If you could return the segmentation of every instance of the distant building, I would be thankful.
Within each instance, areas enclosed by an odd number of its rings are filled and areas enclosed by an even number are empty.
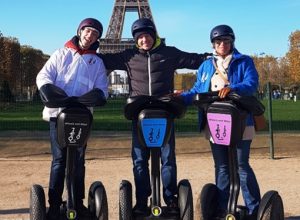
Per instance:
[[[129,93],[129,89],[128,78],[126,72],[127,71],[114,71],[110,73],[109,78],[109,93],[110,97],[125,96],[127,96]]]
[[[175,74],[174,81],[174,90],[188,90],[193,87],[194,84],[196,80],[196,75],[192,73],[188,73],[184,74]]]

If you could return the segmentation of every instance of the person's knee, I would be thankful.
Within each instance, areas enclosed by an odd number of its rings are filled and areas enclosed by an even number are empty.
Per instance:
[[[134,173],[144,173],[142,172],[146,170],[147,168],[148,170],[148,162],[147,160],[143,160],[137,159],[138,160],[134,160],[134,165],[133,169]]]
[[[175,152],[174,152],[170,150],[166,151],[167,150],[163,151],[162,150],[161,156],[161,160],[162,166],[176,166],[176,159]]]
[[[251,172],[252,169],[251,168],[249,163],[245,161],[246,162],[241,162],[238,164],[239,170],[239,174],[241,175],[245,175],[250,172]]]
[[[226,174],[229,173],[229,168],[228,164],[222,163],[224,164],[220,164],[216,165],[216,169],[218,173]]]
[[[58,170],[62,170],[60,169],[64,170],[66,166],[66,161],[62,158],[57,158],[53,159],[51,167],[53,168],[51,169]]]

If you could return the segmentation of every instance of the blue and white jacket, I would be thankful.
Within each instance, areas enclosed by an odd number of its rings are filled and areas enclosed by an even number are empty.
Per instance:
[[[234,48],[233,56],[228,68],[228,80],[230,83],[229,87],[234,91],[241,95],[247,96],[252,95],[257,91],[258,85],[258,81],[259,77],[253,61],[251,57],[244,55],[240,53]],[[194,95],[198,93],[202,93],[210,91],[211,85],[211,79],[214,74],[216,70],[213,64],[213,57],[204,61],[197,71],[197,78],[195,83],[193,87],[188,91],[181,94],[183,98],[186,105],[191,105]],[[253,126],[253,117],[249,114],[247,118],[247,126]],[[200,128],[202,123],[201,119],[203,117],[199,114],[199,118]]]

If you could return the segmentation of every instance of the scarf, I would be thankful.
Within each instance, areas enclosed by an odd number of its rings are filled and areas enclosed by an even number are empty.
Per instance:
[[[219,70],[220,71],[224,74],[228,75],[227,74],[229,65],[231,60],[232,60],[232,55],[233,57],[232,53],[226,56],[225,59],[220,56],[215,53],[217,52],[214,52],[213,55],[214,58],[217,66]]]
[[[231,59],[232,61],[232,54],[230,54],[223,59],[222,57],[218,55],[214,52],[213,57],[213,62],[216,69],[216,71],[213,75],[211,79],[211,91],[218,91],[228,85],[229,85],[227,71],[228,73],[228,69]]]
[[[79,38],[76,36],[73,37],[73,38],[65,43],[65,47],[71,48],[75,50],[81,55],[86,54],[96,54],[96,52],[99,46],[99,42],[97,41],[91,45],[89,49],[88,50],[84,50],[79,47]]]

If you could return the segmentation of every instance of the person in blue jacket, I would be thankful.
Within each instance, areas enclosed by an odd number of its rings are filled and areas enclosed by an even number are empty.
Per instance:
[[[258,83],[258,74],[253,61],[249,56],[239,53],[235,46],[235,35],[231,27],[227,25],[218,25],[212,29],[210,37],[213,48],[213,56],[202,63],[198,70],[196,82],[190,90],[181,94],[187,106],[192,103],[192,99],[195,94],[211,91],[219,91],[218,96],[222,98],[226,97],[231,90],[241,95],[252,95],[257,91]],[[249,219],[256,219],[257,212],[261,198],[259,186],[254,173],[249,163],[250,146],[255,133],[253,117],[250,113],[247,117],[246,126],[242,140],[238,145],[237,151],[239,171],[241,189],[244,201],[250,215]],[[219,190],[219,206],[218,217],[223,217],[226,213],[227,205],[229,197],[229,175],[227,149],[219,145],[213,143],[208,132],[207,126],[203,126],[203,120],[200,111],[199,116],[200,127],[205,127],[207,139],[209,138],[215,166],[215,178],[216,184]]]

